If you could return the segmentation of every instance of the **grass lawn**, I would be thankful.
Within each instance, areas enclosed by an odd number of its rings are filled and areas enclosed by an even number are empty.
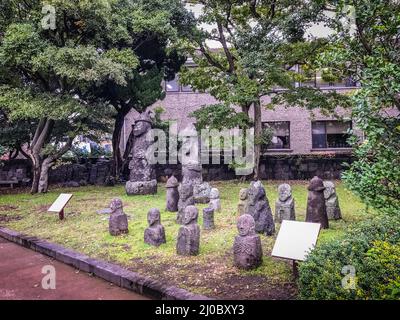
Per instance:
[[[0,225],[68,247],[94,257],[118,263],[129,269],[194,292],[221,299],[295,299],[297,293],[296,284],[292,276],[291,264],[287,261],[275,259],[270,257],[275,238],[261,236],[264,255],[262,267],[254,271],[240,271],[233,267],[232,245],[236,234],[237,206],[239,190],[248,187],[248,183],[232,182],[213,182],[212,185],[220,190],[222,211],[215,216],[216,230],[201,232],[200,255],[196,257],[180,257],[175,254],[176,239],[179,227],[175,222],[176,213],[165,212],[166,193],[164,184],[159,184],[158,195],[127,197],[123,186],[109,187],[101,187],[93,186],[74,189],[53,189],[47,194],[33,196],[27,193],[9,194],[0,195]],[[344,220],[330,223],[330,230],[323,230],[319,239],[319,243],[331,240],[341,235],[350,224],[368,218],[365,207],[356,196],[347,190],[338,181],[337,190]],[[106,216],[97,214],[96,211],[108,207],[112,197],[121,197],[124,203],[124,210],[130,217],[128,235],[113,237],[108,234],[108,221]],[[166,230],[167,243],[156,249],[143,243],[144,230],[147,226],[147,211],[154,207],[159,208],[161,212],[162,222]],[[292,181],[293,194],[295,199],[297,220],[304,222],[307,196],[306,182]],[[66,209],[66,220],[58,221],[58,215],[46,212],[49,206],[61,192],[75,194]],[[272,210],[274,211],[278,182],[264,182]],[[199,205],[199,223],[202,224],[202,209],[207,205]]]

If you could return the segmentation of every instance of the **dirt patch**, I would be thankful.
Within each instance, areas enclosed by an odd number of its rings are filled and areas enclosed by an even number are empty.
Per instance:
[[[297,293],[297,288],[294,281],[288,282],[281,282],[259,275],[249,275],[243,274],[234,268],[226,265],[226,260],[217,261],[207,264],[182,265],[165,263],[159,264],[151,263],[151,258],[145,259],[132,259],[130,270],[150,276],[166,284],[184,288],[190,291],[195,291],[216,299],[227,300],[291,300],[296,299]]]
[[[19,208],[18,206],[10,205],[1,205],[0,207],[0,211],[14,211],[18,209]]]
[[[15,215],[13,216],[4,214],[0,214],[0,223],[7,223],[13,221],[17,221],[22,219],[22,217],[17,215],[15,217]]]

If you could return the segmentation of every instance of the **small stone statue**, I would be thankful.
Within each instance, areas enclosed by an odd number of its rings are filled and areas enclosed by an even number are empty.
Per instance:
[[[262,261],[262,249],[260,237],[256,234],[255,229],[255,223],[254,219],[251,215],[245,214],[239,217],[237,224],[239,235],[235,237],[233,249],[234,255],[234,265],[239,268],[248,270],[256,268],[261,265]]]
[[[154,168],[147,158],[146,153],[152,143],[147,140],[147,133],[152,129],[152,121],[149,112],[146,112],[141,114],[138,120],[134,124],[132,129],[134,138],[132,150],[131,149],[132,159],[129,164],[130,174],[129,180],[126,184],[126,191],[128,195],[136,195],[157,194],[157,182]]]
[[[187,184],[181,183],[183,184],[180,184],[178,189],[179,193],[178,209],[177,218],[177,223],[182,224],[183,217],[184,215],[184,211],[187,206],[194,205],[195,203],[193,196],[193,188],[191,184]]]
[[[203,228],[206,230],[214,229],[215,228],[214,221],[214,209],[211,207],[207,208],[204,208],[203,211]]]
[[[248,200],[248,189],[241,189],[239,193],[238,213],[239,216],[245,214],[246,209]]]
[[[278,187],[279,198],[276,202],[275,213],[275,223],[282,223],[282,220],[296,220],[295,211],[295,202],[292,196],[291,186],[287,184],[283,184]]]
[[[150,245],[155,246],[159,246],[164,243],[166,243],[165,232],[164,228],[161,223],[160,218],[160,212],[158,209],[154,208],[148,212],[147,218],[149,226],[145,231],[144,236],[144,242]]]
[[[327,213],[328,219],[331,220],[337,220],[342,219],[341,212],[337,195],[334,183],[330,181],[324,181],[324,188],[325,186],[324,194]]]
[[[200,229],[197,223],[198,215],[198,209],[194,206],[187,206],[184,212],[183,221],[183,226],[181,226],[179,230],[176,248],[178,255],[189,256],[189,255],[193,256],[198,255],[199,251],[200,237]]]
[[[246,214],[250,214],[254,218],[255,222],[255,229],[257,233],[263,233],[268,236],[275,234],[275,226],[273,218],[271,209],[267,198],[266,193],[261,181],[256,182],[252,182],[248,190],[248,202],[246,208]]]
[[[210,198],[211,188],[210,184],[207,182],[201,182],[203,183],[193,185],[193,194],[195,202],[195,203],[202,204],[206,204],[210,202]]]
[[[210,194],[210,207],[214,209],[214,212],[219,212],[221,211],[220,194],[218,189],[216,188],[212,188]]]
[[[173,176],[171,176],[168,180],[166,184],[167,192],[167,199],[166,210],[170,212],[176,212],[178,211],[179,193],[178,188],[179,184],[177,179]]]
[[[113,199],[110,205],[111,213],[109,221],[109,233],[113,236],[118,236],[122,234],[126,234],[129,232],[128,225],[128,220],[127,216],[123,211],[123,204],[121,199],[116,198],[114,199]]]
[[[318,177],[314,177],[310,182],[308,189],[308,199],[306,217],[306,222],[319,223],[323,229],[329,229],[329,224],[327,215],[326,208],[324,193],[325,188],[323,182],[323,180]]]

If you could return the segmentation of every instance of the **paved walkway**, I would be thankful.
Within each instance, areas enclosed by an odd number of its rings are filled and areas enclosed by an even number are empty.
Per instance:
[[[79,272],[73,268],[34,251],[24,248],[0,238],[0,300],[147,300],[147,298],[111,284],[101,279],[89,276],[87,273]],[[42,268],[47,265],[54,266],[56,273],[56,290],[46,290],[42,288],[42,280],[46,275],[42,273]]]

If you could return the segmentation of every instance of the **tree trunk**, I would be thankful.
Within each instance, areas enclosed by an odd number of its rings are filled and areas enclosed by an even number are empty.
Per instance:
[[[262,132],[262,122],[261,103],[259,99],[258,101],[254,103],[254,133],[255,137],[254,154],[255,165],[254,166],[254,180],[259,180],[259,169],[261,153],[262,141],[261,142]]]
[[[122,131],[124,123],[124,117],[122,114],[118,113],[116,117],[113,134],[112,138],[113,156],[113,162],[112,175],[116,178],[116,182],[118,179],[120,174],[122,163],[121,151],[120,147]]]
[[[48,191],[48,177],[49,171],[52,166],[55,163],[53,162],[52,162],[50,158],[48,158],[44,160],[41,166],[40,177],[38,187],[38,193],[47,193]]]
[[[31,194],[35,194],[38,193],[39,187],[39,182],[41,174],[41,160],[39,155],[35,154],[34,153],[31,157],[32,163],[32,171],[33,175],[32,182],[31,190]]]

